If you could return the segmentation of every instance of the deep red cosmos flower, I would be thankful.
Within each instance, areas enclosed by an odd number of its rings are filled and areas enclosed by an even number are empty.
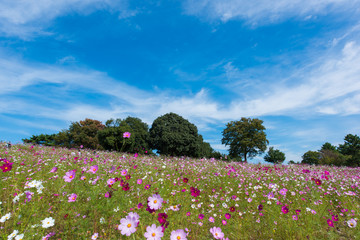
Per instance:
[[[1,168],[3,172],[7,172],[11,170],[12,168],[12,164],[14,163],[6,163],[1,166],[0,167]]]

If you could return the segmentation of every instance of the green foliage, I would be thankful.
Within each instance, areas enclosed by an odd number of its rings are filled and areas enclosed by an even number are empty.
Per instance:
[[[320,151],[320,155],[319,164],[322,165],[326,165],[343,166],[347,165],[349,160],[351,159],[351,156],[347,156],[342,154],[335,150],[324,149]]]
[[[203,145],[198,133],[197,127],[182,117],[174,113],[169,113],[155,119],[150,130],[150,144],[153,149],[157,149],[158,153],[165,155],[178,156],[185,156],[196,157],[200,155],[200,151],[207,152],[208,150],[208,146]]]
[[[322,150],[326,150],[337,151],[337,149],[335,145],[334,147],[331,143],[327,142],[323,144],[321,150],[322,152]]]
[[[281,163],[285,161],[285,154],[279,150],[277,148],[275,151],[273,147],[270,147],[268,152],[265,156],[264,159],[267,163],[268,162],[276,164]]]
[[[302,157],[302,159],[303,159],[301,163],[306,164],[314,165],[318,165],[319,164],[320,154],[318,151],[309,151],[305,153]]]
[[[142,119],[132,117],[128,117],[124,120],[118,119],[111,119],[106,121],[105,128],[98,133],[98,138],[101,145],[104,149],[109,150],[113,150],[120,151],[121,149],[126,152],[137,153],[143,153],[146,151],[150,152],[148,143],[149,139],[148,125],[140,120]],[[123,132],[131,132],[131,137],[127,139],[123,139]]]
[[[360,166],[360,137],[356,135],[349,134],[345,136],[344,140],[344,144],[340,144],[338,148],[338,150],[341,154],[350,156],[350,157],[347,164],[350,166]]]
[[[232,121],[228,123],[222,133],[223,134],[222,143],[230,146],[229,155],[233,158],[240,157],[244,158],[244,161],[247,162],[247,157],[252,158],[260,154],[264,153],[269,142],[266,138],[265,129],[266,129],[263,125],[263,121],[256,118],[252,119],[243,117],[240,121]]]
[[[42,145],[47,146],[54,146],[55,144],[55,138],[56,134],[42,134],[38,135],[32,135],[32,137],[28,139],[23,139],[21,140],[25,143],[29,143]]]
[[[82,144],[84,148],[97,149],[101,148],[97,137],[97,133],[105,127],[100,121],[86,118],[85,120],[71,123],[70,127],[69,128],[69,134],[71,141],[72,148],[73,147],[80,147]]]

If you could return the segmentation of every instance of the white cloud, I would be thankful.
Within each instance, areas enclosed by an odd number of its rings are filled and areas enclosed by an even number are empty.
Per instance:
[[[51,22],[55,18],[69,14],[74,14],[87,15],[98,10],[105,10],[113,12],[120,12],[119,18],[124,18],[133,16],[137,13],[127,9],[127,1],[115,0],[38,0],[34,1],[22,0],[5,0],[0,2],[0,34],[10,36],[16,36],[25,39],[32,37],[33,34],[50,34],[44,30]]]
[[[319,15],[326,14],[330,12],[337,12],[346,10],[359,9],[359,1],[355,0],[279,0],[275,1],[261,0],[245,1],[247,0],[224,0],[220,1],[216,0],[187,0],[184,4],[185,13],[206,18],[206,19],[215,20],[219,19],[224,22],[234,19],[241,19],[252,25],[264,25],[295,17],[300,17],[306,20],[312,18],[312,15],[321,14]]]

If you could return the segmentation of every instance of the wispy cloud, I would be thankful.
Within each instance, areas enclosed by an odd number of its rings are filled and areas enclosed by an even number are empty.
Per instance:
[[[241,0],[225,0],[221,1],[213,0],[187,0],[184,4],[185,14],[198,16],[210,20],[220,20],[224,22],[234,19],[239,19],[244,21],[251,25],[265,25],[291,18],[301,18],[305,20],[312,18],[312,15],[317,14],[323,15],[333,12],[340,12],[346,10],[353,9],[355,12],[358,11],[360,6],[359,1],[355,0],[290,0],[280,0],[276,1],[258,0],[251,1]]]
[[[24,39],[28,39],[36,35],[52,34],[45,29],[51,24],[53,19],[70,14],[88,15],[98,10],[105,10],[118,13],[120,19],[130,17],[136,15],[137,12],[127,9],[128,5],[126,0],[65,0],[54,1],[52,0],[43,0],[29,1],[25,0],[15,1],[0,1],[0,34],[7,36],[15,36]]]

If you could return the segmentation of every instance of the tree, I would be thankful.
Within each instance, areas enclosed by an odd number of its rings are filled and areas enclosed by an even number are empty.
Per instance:
[[[126,152],[137,153],[143,153],[146,151],[150,152],[149,145],[148,146],[149,138],[148,125],[140,120],[142,119],[132,117],[128,117],[124,120],[118,119],[111,119],[106,121],[105,128],[98,133],[98,138],[100,143],[104,149],[120,151],[121,149]],[[131,137],[124,140],[123,135],[124,132],[131,132]]]
[[[320,154],[319,152],[315,151],[309,151],[305,153],[302,157],[302,159],[303,159],[301,163],[306,164],[314,165],[318,165],[319,164]]]
[[[351,156],[347,156],[342,154],[335,150],[323,149],[321,150],[320,151],[319,164],[324,165],[328,165],[343,166],[347,165],[348,162],[351,158]]]
[[[341,154],[351,156],[351,157],[348,161],[348,165],[353,166],[360,166],[360,137],[356,135],[349,134],[345,136],[344,140],[344,144],[340,144],[338,148],[338,150]]]
[[[266,128],[262,125],[263,121],[256,118],[252,119],[243,117],[240,121],[232,121],[228,123],[222,133],[223,134],[222,143],[226,146],[230,145],[229,154],[232,158],[243,157],[245,162],[247,162],[247,157],[252,158],[260,154],[264,153],[267,147],[268,142],[265,132]]]
[[[335,145],[334,147],[331,143],[327,142],[323,144],[321,150],[319,151],[326,150],[337,151],[337,149]]]
[[[26,143],[40,144],[46,146],[53,146],[55,145],[55,141],[54,139],[56,135],[54,134],[41,134],[39,135],[32,135],[32,137],[28,139],[22,139],[23,142]]]
[[[182,117],[174,113],[168,113],[155,119],[150,129],[150,146],[154,149],[156,149],[158,153],[166,155],[177,156],[182,156],[197,157],[199,153],[199,137],[197,127]]]
[[[97,137],[97,133],[105,127],[100,121],[86,118],[86,119],[78,122],[74,122],[70,124],[69,131],[70,137],[72,141],[72,147],[78,147],[83,144],[83,147],[93,149],[97,149],[101,148]]]
[[[267,154],[265,155],[264,159],[267,163],[268,162],[276,164],[281,163],[285,161],[285,154],[279,150],[274,150],[274,147],[270,147]]]

